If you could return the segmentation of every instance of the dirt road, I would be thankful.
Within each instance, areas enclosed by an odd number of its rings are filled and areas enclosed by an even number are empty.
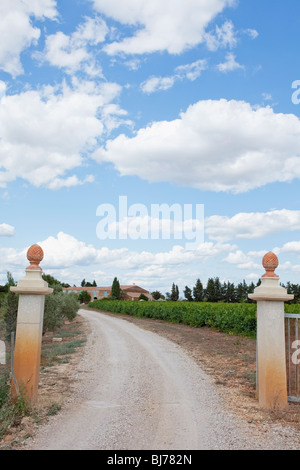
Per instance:
[[[191,358],[186,355],[179,346],[149,331],[144,330],[120,318],[111,317],[97,312],[80,310],[80,314],[90,322],[92,331],[81,363],[79,375],[79,387],[72,401],[62,413],[52,419],[49,424],[41,428],[36,437],[26,448],[30,450],[90,450],[94,449],[111,450],[148,450],[241,449],[275,449],[282,448],[280,438],[275,437],[271,439],[253,432],[253,428],[246,426],[244,422],[238,421],[228,413],[212,381]]]

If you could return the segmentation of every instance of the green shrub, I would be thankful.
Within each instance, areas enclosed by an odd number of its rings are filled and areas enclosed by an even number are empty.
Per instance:
[[[63,302],[62,313],[63,317],[67,319],[68,321],[72,321],[76,316],[80,307],[78,300],[78,296],[74,293],[69,293],[67,294],[63,294]]]
[[[3,317],[5,324],[6,334],[6,338],[9,342],[11,338],[11,333],[16,331],[16,325],[18,306],[18,302],[19,296],[13,292],[9,291],[5,296],[3,302],[3,313],[4,311]]]
[[[63,294],[60,293],[58,294],[47,295],[45,299],[44,319],[43,324],[43,335],[48,331],[54,331],[59,328],[63,326],[64,322],[63,313],[62,315],[63,307]]]
[[[45,297],[45,304],[43,328],[43,334],[47,331],[54,331],[63,326],[65,320],[72,321],[76,316],[80,306],[78,302],[77,295],[71,293],[69,294],[63,293],[60,289],[55,292]],[[18,295],[8,291],[3,303],[3,319],[5,324],[6,334],[6,339],[10,341],[11,333],[16,331],[16,326],[18,306]]]
[[[9,374],[7,370],[5,373],[0,375],[0,440],[6,434],[8,430],[12,425],[17,425],[21,423],[22,418],[30,413],[30,408],[25,398],[25,394],[20,391],[20,395],[14,402],[11,398],[10,389],[10,383]]]
[[[79,305],[76,294],[68,293],[64,293],[60,291],[58,293],[54,294],[47,295],[45,301],[44,319],[43,326],[43,334],[47,331],[54,331],[62,327],[64,323],[65,319],[72,321],[76,317],[79,307]]]
[[[0,292],[0,308],[4,305],[5,299],[7,294],[4,292]]]

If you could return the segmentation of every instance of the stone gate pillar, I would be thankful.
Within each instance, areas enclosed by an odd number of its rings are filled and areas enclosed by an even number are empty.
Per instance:
[[[33,245],[28,250],[27,255],[30,265],[25,271],[26,273],[25,278],[19,281],[16,287],[11,287],[10,290],[19,295],[19,299],[17,319],[17,324],[14,355],[14,371],[18,389],[24,392],[26,398],[31,405],[36,402],[40,372],[40,362],[44,311],[45,295],[51,294],[54,290],[49,288],[47,283],[42,278],[42,270],[39,265],[44,256],[42,248],[37,245]],[[12,394],[16,397],[17,391],[14,382],[12,382]]]
[[[283,409],[288,406],[287,391],[286,355],[285,336],[284,302],[291,300],[295,297],[286,293],[288,292],[279,284],[279,277],[274,273],[279,264],[277,256],[274,253],[270,252],[264,256],[262,264],[266,271],[261,280],[261,285],[255,289],[254,293],[249,295],[249,298],[257,301],[257,391],[259,404],[262,408],[269,409]]]

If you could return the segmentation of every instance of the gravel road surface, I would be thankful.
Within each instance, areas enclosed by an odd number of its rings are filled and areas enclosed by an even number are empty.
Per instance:
[[[79,385],[73,397],[60,414],[52,418],[48,424],[40,428],[36,437],[25,448],[29,450],[194,450],[219,449],[282,449],[289,448],[287,442],[293,443],[279,432],[263,435],[242,421],[238,421],[229,414],[210,377],[205,374],[194,361],[185,354],[180,347],[154,333],[145,330],[120,318],[111,317],[97,312],[81,310],[79,313],[90,322],[91,331],[79,369],[76,373]]]

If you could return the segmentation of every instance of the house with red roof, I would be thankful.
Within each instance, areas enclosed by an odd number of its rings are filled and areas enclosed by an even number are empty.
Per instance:
[[[101,300],[110,296],[112,288],[111,286],[107,287],[73,287],[63,288],[63,292],[71,292],[75,293],[79,295],[83,290],[89,293],[92,299],[97,300]],[[134,284],[132,285],[119,285],[124,295],[124,300],[139,300],[141,294],[145,295],[149,300],[153,300],[152,296],[150,292]]]

